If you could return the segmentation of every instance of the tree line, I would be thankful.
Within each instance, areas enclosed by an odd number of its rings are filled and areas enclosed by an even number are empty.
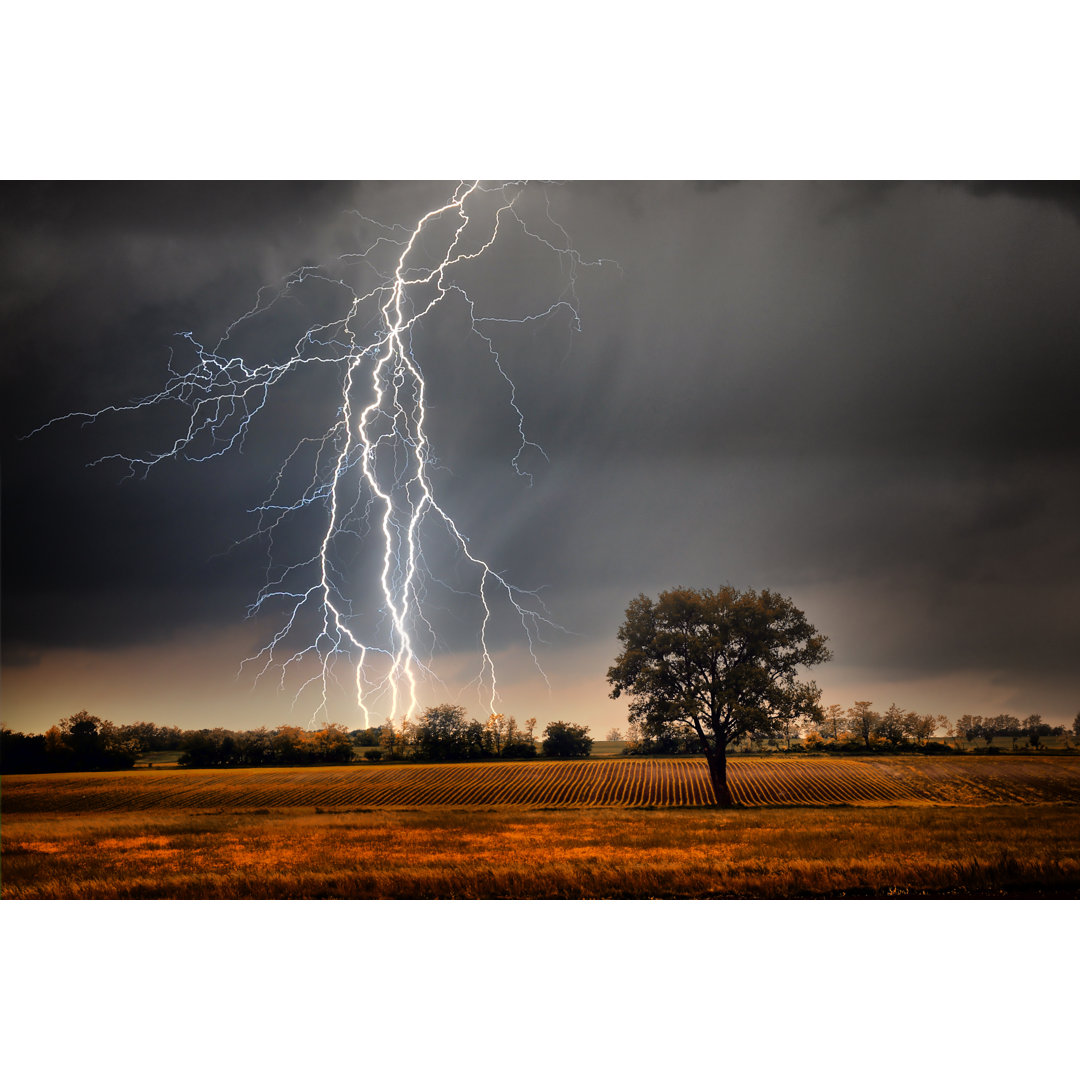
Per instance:
[[[831,705],[822,710],[822,715],[809,724],[803,734],[810,745],[829,741],[836,744],[852,741],[866,749],[883,746],[895,749],[933,746],[932,739],[939,735],[971,741],[984,736],[989,746],[995,736],[1006,736],[1015,739],[1025,738],[1032,747],[1038,747],[1043,736],[1062,736],[1067,733],[1064,725],[1052,726],[1044,722],[1039,714],[1033,714],[1022,720],[1015,716],[1003,714],[992,718],[965,715],[955,722],[940,714],[921,714],[901,708],[894,703],[883,712],[873,711],[871,701],[857,701],[845,711],[841,705]],[[1080,736],[1080,716],[1073,727]]]
[[[0,731],[0,768],[4,772],[76,771],[92,769],[120,769],[132,767],[138,755],[148,749],[174,749],[183,734],[178,728],[168,729],[149,724],[119,726],[91,715],[84,710],[53,725],[45,734],[31,735],[4,728]]]
[[[499,713],[491,713],[486,722],[467,718],[466,709],[457,705],[441,704],[428,708],[414,720],[403,718],[396,722],[390,717],[379,727],[353,733],[358,743],[368,747],[362,755],[369,760],[464,761],[470,760],[535,758],[540,753],[548,757],[584,757],[589,755],[593,741],[585,726],[559,721],[547,724],[538,750],[535,730],[537,721],[532,717],[521,725],[514,717]]]
[[[1033,714],[1022,720],[1012,715],[1002,714],[992,717],[987,717],[964,714],[951,728],[950,733],[971,742],[981,738],[990,746],[995,737],[1011,738],[1015,741],[1024,738],[1033,747],[1039,747],[1042,737],[1066,735],[1065,725],[1053,725],[1043,722],[1040,714]],[[1074,735],[1080,739],[1080,714],[1078,714],[1072,725]]]
[[[256,767],[348,763],[359,755],[369,760],[457,761],[538,757],[584,757],[591,752],[592,740],[585,726],[557,721],[546,726],[539,749],[534,734],[535,718],[520,726],[514,717],[492,713],[485,723],[466,718],[465,708],[444,704],[430,707],[414,721],[388,719],[381,727],[349,730],[342,724],[327,724],[313,730],[291,725],[236,731],[221,727],[187,730],[144,722],[119,726],[83,711],[60,721],[42,735],[30,735],[4,728],[0,732],[0,770],[6,773],[130,769],[141,754],[157,751],[180,751],[177,764],[192,767]]]
[[[0,734],[0,768],[5,773],[55,771],[108,770],[132,768],[140,755],[157,751],[180,751],[178,764],[198,767],[284,765],[344,762],[353,759],[353,743],[344,725],[328,724],[314,731],[285,725],[269,730],[264,727],[246,731],[233,731],[222,728],[187,730],[141,722],[129,725],[117,725],[82,711],[59,722],[42,735],[29,735],[4,728]]]
[[[1040,746],[1042,738],[1068,735],[1065,725],[1048,725],[1037,713],[1022,719],[1005,713],[991,718],[966,714],[954,722],[942,714],[921,714],[892,704],[882,712],[873,710],[871,701],[857,701],[847,709],[837,703],[821,708],[819,714],[785,720],[766,728],[745,730],[731,745],[733,751],[752,751],[772,747],[779,748],[855,750],[921,750],[940,753],[951,748],[933,740],[940,736],[974,742],[982,738],[989,747],[997,736],[1026,741],[1033,749]],[[658,728],[631,721],[625,740],[617,728],[608,733],[610,739],[625,741],[623,753],[631,755],[701,754],[701,743],[694,730],[667,725]],[[1080,715],[1072,724],[1073,734],[1080,740]]]

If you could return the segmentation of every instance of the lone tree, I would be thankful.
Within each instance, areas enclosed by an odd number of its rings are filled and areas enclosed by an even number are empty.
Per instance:
[[[832,657],[825,640],[790,600],[770,591],[741,591],[729,586],[719,590],[678,588],[661,593],[655,603],[643,594],[631,601],[617,636],[625,648],[607,674],[614,699],[625,693],[632,698],[629,714],[647,732],[659,734],[671,724],[692,727],[706,756],[717,804],[730,807],[732,801],[727,782],[727,747],[745,734],[766,735],[778,733],[786,722],[806,716],[820,721],[819,691],[814,683],[797,681],[797,668],[817,665]]]

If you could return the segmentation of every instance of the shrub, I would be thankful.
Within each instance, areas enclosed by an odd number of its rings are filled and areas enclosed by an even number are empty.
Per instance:
[[[953,754],[961,752],[952,746],[942,743],[934,741],[929,741],[922,746],[915,748],[917,752],[933,755],[938,754]]]

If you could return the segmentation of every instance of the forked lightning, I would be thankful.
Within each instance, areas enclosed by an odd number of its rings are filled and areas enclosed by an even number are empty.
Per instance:
[[[330,686],[336,662],[350,663],[365,727],[378,713],[416,715],[422,683],[436,680],[431,664],[439,642],[426,606],[434,587],[479,600],[477,687],[482,701],[495,713],[499,697],[491,637],[494,606],[501,603],[520,621],[532,660],[541,671],[536,649],[543,627],[556,628],[536,591],[518,588],[485,560],[439,499],[435,484],[436,456],[426,430],[428,388],[412,342],[417,327],[451,296],[461,299],[469,333],[478,339],[505,386],[520,442],[509,463],[529,483],[532,479],[524,465],[527,451],[544,452],[528,437],[515,386],[492,339],[497,324],[529,324],[560,315],[572,330],[580,329],[575,286],[577,271],[605,260],[585,261],[551,215],[547,194],[531,199],[536,222],[523,209],[526,181],[492,184],[461,182],[445,202],[425,212],[410,229],[358,215],[369,242],[325,266],[301,266],[275,287],[261,290],[254,305],[231,324],[215,347],[205,349],[190,332],[182,335],[194,349],[195,363],[183,371],[171,363],[165,388],[136,402],[57,418],[37,430],[70,418],[94,421],[112,413],[151,408],[167,402],[184,406],[186,421],[164,449],[145,455],[111,454],[96,461],[120,459],[138,476],[170,457],[200,462],[242,448],[250,427],[284,377],[306,365],[335,364],[341,370],[340,397],[331,404],[335,417],[323,434],[303,439],[285,458],[268,497],[256,510],[256,535],[265,537],[270,553],[266,579],[248,613],[279,611],[279,628],[252,659],[260,676],[280,665],[282,686],[291,668],[300,671],[297,699],[307,686],[319,689],[312,719],[328,716]],[[562,293],[539,311],[486,313],[456,273],[477,260],[498,258],[498,242],[512,231],[549,251],[561,268]],[[313,280],[342,291],[339,317],[306,329],[283,360],[254,363],[228,354],[230,338]],[[309,558],[283,566],[274,565],[274,540],[285,523],[321,507],[322,521]],[[457,553],[467,586],[458,589],[432,575],[424,550],[440,533]],[[378,544],[377,604],[371,604],[371,589],[352,580],[347,561],[358,545]],[[287,494],[295,468],[311,457],[314,465],[296,495]]]

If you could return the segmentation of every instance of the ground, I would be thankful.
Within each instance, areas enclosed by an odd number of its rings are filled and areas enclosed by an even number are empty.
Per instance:
[[[842,760],[747,760],[734,763],[734,784],[742,805],[724,811],[705,803],[701,760],[536,762],[231,770],[171,770],[5,777],[3,787],[2,888],[3,898],[525,898],[1080,897],[1080,760],[1070,757],[930,759],[913,757]]]

